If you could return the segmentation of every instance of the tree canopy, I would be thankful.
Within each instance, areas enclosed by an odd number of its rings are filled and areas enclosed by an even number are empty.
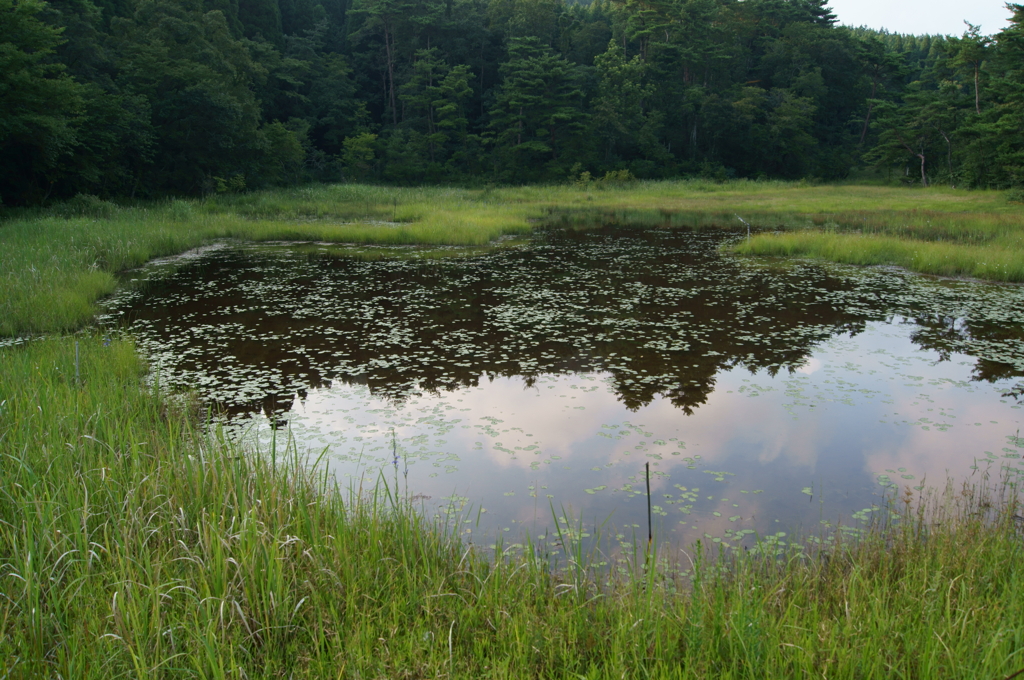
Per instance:
[[[1009,4],[1010,26],[989,37],[967,23],[961,36],[916,36],[842,27],[822,0],[334,0],[0,0],[0,202],[16,206],[85,193],[109,197],[213,192],[305,181],[373,180],[404,183],[556,181],[585,174],[655,178],[685,176],[841,179],[870,166],[909,183],[1011,188],[1024,184],[1024,5]]]

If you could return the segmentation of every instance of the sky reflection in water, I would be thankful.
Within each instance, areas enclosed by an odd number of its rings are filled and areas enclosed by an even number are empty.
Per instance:
[[[720,256],[721,232],[609,229],[544,233],[525,246],[467,258],[423,259],[411,248],[399,259],[374,259],[374,248],[352,252],[328,246],[241,246],[215,250],[169,270],[152,267],[110,302],[110,321],[126,320],[168,385],[194,388],[223,409],[230,423],[269,442],[271,421],[286,422],[299,447],[320,453],[345,484],[369,486],[382,474],[433,512],[450,506],[473,510],[461,520],[476,541],[508,531],[509,542],[550,529],[553,506],[591,527],[608,519],[605,533],[647,534],[643,466],[650,461],[656,524],[660,535],[682,546],[705,535],[735,545],[744,531],[771,534],[852,516],[877,502],[886,485],[914,486],[970,476],[976,458],[1020,467],[1022,407],[1010,393],[1024,373],[1024,288],[930,280],[899,272],[807,265],[768,266]]]

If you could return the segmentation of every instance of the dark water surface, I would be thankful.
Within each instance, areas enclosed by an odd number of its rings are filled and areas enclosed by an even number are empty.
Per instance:
[[[286,426],[301,450],[319,456],[347,485],[369,487],[381,476],[434,512],[463,508],[463,531],[490,537],[508,531],[509,543],[547,531],[564,512],[588,529],[607,520],[605,534],[647,534],[643,463],[650,463],[656,531],[679,546],[704,536],[734,546],[752,533],[813,532],[821,521],[862,520],[887,490],[977,477],[977,468],[1021,467],[1021,391],[1024,372],[1024,288],[934,279],[890,270],[753,262],[719,254],[721,243],[736,236],[710,231],[609,228],[541,233],[530,243],[473,256],[427,257],[436,251],[359,249],[313,244],[237,245],[217,248],[133,273],[134,283],[109,301],[108,323],[126,323],[148,355],[163,385],[197,389],[235,433],[270,444],[272,423]]]

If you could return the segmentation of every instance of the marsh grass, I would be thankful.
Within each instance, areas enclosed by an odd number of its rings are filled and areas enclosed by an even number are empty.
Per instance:
[[[0,678],[573,677],[1004,677],[1024,667],[1024,588],[1019,569],[1022,547],[1015,478],[993,493],[987,482],[926,497],[906,495],[877,515],[887,518],[861,531],[832,531],[795,549],[767,540],[747,555],[667,548],[644,560],[641,546],[621,571],[604,567],[611,559],[579,542],[583,532],[563,531],[560,562],[528,541],[522,551],[463,544],[449,525],[431,523],[380,474],[371,489],[344,489],[293,448],[282,460],[239,448],[206,429],[200,407],[143,385],[144,366],[130,340],[79,335],[47,337],[0,350]],[[317,187],[122,207],[86,196],[33,213],[10,214],[0,226],[0,334],[75,329],[90,319],[96,298],[114,289],[116,272],[217,239],[306,240],[401,246],[415,244],[485,246],[501,235],[525,233],[538,224],[561,223],[582,228],[599,221],[709,227],[733,226],[736,214],[762,228],[818,229],[839,243],[851,229],[919,242],[1017,248],[1016,213],[997,194],[781,184],[676,182],[480,190]],[[657,566],[687,564],[687,574]]]
[[[929,496],[903,495],[863,532],[825,534],[817,549],[794,551],[769,543],[753,554],[715,554],[699,549],[659,556],[692,565],[690,581],[639,564],[624,573],[602,571],[570,536],[563,551],[573,559],[554,566],[530,544],[518,553],[463,545],[447,526],[429,523],[380,476],[373,489],[343,490],[294,449],[283,460],[250,454],[203,430],[201,412],[186,400],[169,401],[139,381],[145,369],[129,341],[84,335],[47,338],[0,352],[0,678],[231,677],[453,678],[800,677],[1000,678],[1024,667],[1024,589],[1015,479],[993,492],[986,482]],[[80,370],[75,372],[75,342],[80,342]]]
[[[1007,236],[993,238],[989,243],[976,244],[968,242],[911,239],[880,235],[828,233],[802,231],[793,233],[760,234],[736,244],[732,249],[736,254],[784,257],[808,257],[849,264],[864,265],[897,265],[917,272],[946,276],[962,276],[997,281],[1024,282],[1024,245],[1019,237]]]
[[[497,207],[491,211],[463,210],[441,203],[435,211],[421,204],[399,204],[396,222],[383,222],[376,213],[370,217],[351,215],[340,209],[313,219],[298,215],[308,204],[303,204],[284,217],[256,217],[260,212],[227,212],[219,203],[174,201],[166,204],[121,208],[109,218],[55,215],[17,216],[0,224],[0,335],[77,329],[95,314],[94,302],[117,286],[116,272],[142,265],[153,258],[176,254],[218,239],[322,241],[326,242],[393,245],[484,245],[503,235],[529,232],[530,226],[520,210]]]
[[[115,289],[117,272],[220,239],[308,241],[392,246],[423,245],[484,247],[502,236],[526,234],[539,225],[556,224],[581,227],[610,223],[743,229],[740,217],[761,230],[799,230],[800,237],[776,243],[771,235],[758,235],[742,246],[744,253],[775,252],[897,264],[922,271],[968,275],[999,280],[1018,280],[1024,244],[1020,223],[1021,209],[998,192],[858,186],[811,186],[804,183],[676,181],[615,184],[592,183],[488,189],[379,187],[362,185],[318,185],[234,195],[218,195],[200,200],[176,200],[120,206],[87,195],[37,210],[9,210],[0,224],[0,336],[81,328],[95,313],[94,301]],[[907,256],[905,244],[922,241],[931,244],[917,258]],[[839,246],[835,234],[858,233]]]

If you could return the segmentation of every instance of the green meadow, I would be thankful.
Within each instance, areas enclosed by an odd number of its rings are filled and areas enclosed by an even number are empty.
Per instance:
[[[1024,231],[1021,226],[1022,206],[1007,202],[1004,192],[857,186],[811,186],[798,183],[740,181],[720,184],[705,181],[594,183],[492,189],[394,188],[359,185],[326,185],[122,206],[85,196],[44,209],[8,212],[0,227],[0,335],[75,329],[88,322],[95,311],[94,302],[117,287],[116,272],[219,239],[304,240],[390,245],[484,245],[503,235],[524,234],[545,223],[589,225],[597,221],[743,229],[742,219],[761,232],[735,248],[742,254],[814,257],[861,264],[895,264],[921,272],[1012,281],[1024,281]]]
[[[115,289],[119,271],[219,239],[308,240],[389,245],[482,245],[550,223],[581,224],[601,220],[742,228],[738,218],[781,234],[758,234],[736,247],[743,252],[840,258],[839,252],[871,251],[876,260],[913,267],[894,258],[943,246],[966,262],[1003,248],[1019,266],[1022,249],[1015,206],[998,193],[772,183],[668,183],[594,184],[496,189],[403,189],[342,185],[120,206],[86,197],[32,212],[8,213],[0,228],[0,335],[45,334],[0,351],[0,678],[743,678],[794,677],[1007,678],[1024,668],[1024,538],[1016,479],[1000,477],[893,497],[871,522],[799,537],[802,548],[767,542],[747,554],[717,552],[706,546],[639,545],[619,562],[565,538],[560,561],[528,545],[522,550],[464,545],[449,527],[426,520],[383,479],[365,489],[342,488],[297,451],[282,459],[239,448],[203,426],[203,408],[187,395],[166,395],[145,383],[146,366],[131,341],[84,332],[99,297]],[[986,259],[955,273],[1012,281]],[[806,245],[772,251],[765,245],[800,238]]]

